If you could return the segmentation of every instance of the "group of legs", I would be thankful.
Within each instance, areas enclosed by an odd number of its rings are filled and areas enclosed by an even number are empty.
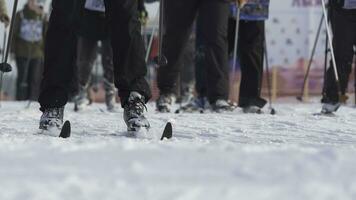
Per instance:
[[[199,12],[198,22],[199,26],[199,39],[198,46],[201,56],[199,61],[204,69],[199,72],[202,82],[196,82],[203,87],[197,87],[198,95],[206,97],[213,111],[219,112],[226,110],[231,110],[232,106],[228,101],[229,95],[228,34],[229,2],[221,0],[202,1],[196,0],[182,0],[178,1],[167,1],[165,7],[165,32],[163,42],[163,53],[168,61],[168,65],[159,67],[157,77],[158,87],[161,95],[157,101],[157,110],[163,112],[169,112],[168,104],[172,103],[171,98],[175,92],[180,71],[181,57],[193,28],[194,21]],[[82,93],[86,89],[91,68],[93,64],[94,53],[97,43],[82,37],[78,38],[76,34],[77,12],[83,5],[79,2],[68,0],[54,0],[46,44],[44,76],[39,100],[43,113],[40,123],[40,129],[47,129],[54,126],[59,128],[63,122],[64,107],[68,100],[68,89],[76,71],[74,66],[78,66],[80,78],[79,83]],[[124,118],[129,130],[136,130],[142,127],[149,128],[149,124],[143,113],[146,108],[145,104],[151,98],[151,91],[145,78],[146,72],[146,64],[144,60],[145,49],[140,31],[140,24],[137,17],[137,2],[128,0],[105,0],[105,15],[109,26],[112,52],[113,70],[114,77],[105,77],[111,81],[115,82],[124,112]],[[243,75],[250,77],[242,81],[241,88],[240,106],[245,107],[253,105],[263,107],[265,103],[260,97],[263,56],[262,43],[264,39],[264,25],[260,23],[247,23],[241,24],[239,47],[240,45],[241,64],[245,66],[242,71]],[[108,54],[106,63],[110,63],[110,52]],[[255,30],[255,35],[248,34],[251,30]],[[107,47],[107,40],[101,43]]]
[[[160,96],[156,103],[158,112],[170,112],[175,98],[175,93],[181,69],[181,61],[186,43],[192,30],[195,19],[196,21],[195,76],[195,86],[197,97],[184,106],[183,110],[197,110],[206,109],[208,106],[215,111],[228,110],[234,109],[228,102],[229,92],[229,76],[228,55],[233,53],[235,38],[235,32],[236,20],[229,17],[229,3],[225,1],[214,0],[211,1],[167,2],[166,9],[166,34],[163,41],[163,52],[168,60],[168,66],[158,69],[158,85],[160,92]],[[238,51],[239,58],[242,74],[242,78],[240,86],[239,105],[246,112],[260,112],[260,109],[266,104],[265,100],[261,98],[261,91],[263,68],[264,50],[263,46],[265,33],[264,26],[264,21],[251,21],[241,20],[239,32]],[[174,18],[184,7],[185,13],[180,13],[180,19]]]
[[[113,56],[114,82],[116,87],[124,109],[124,118],[129,130],[135,130],[142,127],[149,128],[149,124],[143,114],[145,110],[145,105],[152,95],[148,84],[145,79],[146,71],[146,67],[144,55],[145,51],[143,42],[140,31],[140,23],[137,17],[137,2],[129,0],[105,0],[105,6],[106,10],[105,15],[108,22],[111,38],[111,44]],[[52,3],[53,8],[50,19],[50,24],[47,34],[45,51],[44,72],[39,100],[41,107],[42,114],[40,122],[40,128],[45,130],[54,127],[61,128],[63,121],[63,117],[64,107],[68,100],[68,95],[71,82],[75,73],[76,57],[78,40],[76,32],[76,28],[79,11],[83,5],[79,1],[67,0],[54,0]]]

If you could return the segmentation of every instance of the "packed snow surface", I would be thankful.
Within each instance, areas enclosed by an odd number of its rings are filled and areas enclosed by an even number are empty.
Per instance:
[[[130,137],[126,132],[121,110],[117,113],[106,113],[104,104],[95,104],[83,112],[74,113],[72,103],[66,107],[65,118],[72,121],[72,138],[65,139],[38,134],[38,123],[40,115],[39,106],[34,102],[29,109],[24,109],[27,102],[3,102],[0,111],[0,200],[166,200],[291,200],[356,200],[356,109],[349,107],[342,107],[335,117],[313,116],[312,114],[320,110],[320,104],[315,103],[305,104],[282,103],[275,105],[277,112],[275,116],[268,115],[244,114],[239,109],[232,113],[182,114],[157,114],[154,110],[154,104],[150,104],[148,115],[153,129],[145,136]],[[167,141],[158,141],[166,121],[172,121],[174,125],[174,139]]]

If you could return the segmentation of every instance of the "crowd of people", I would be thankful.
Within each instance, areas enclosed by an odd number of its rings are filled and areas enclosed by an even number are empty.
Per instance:
[[[14,28],[14,33],[11,51],[16,61],[18,72],[16,100],[39,100],[43,114],[40,120],[40,129],[46,130],[53,127],[59,128],[63,125],[64,108],[72,95],[76,111],[80,111],[91,102],[88,93],[90,85],[91,74],[96,58],[100,53],[104,74],[105,102],[108,110],[113,112],[117,109],[115,97],[117,92],[124,112],[124,119],[130,132],[150,127],[149,120],[145,117],[146,103],[151,99],[151,89],[146,79],[147,69],[145,58],[146,51],[141,29],[147,21],[148,16],[144,0],[53,0],[50,18],[43,11],[43,0],[29,0],[24,8],[17,13]],[[182,111],[193,112],[209,109],[216,113],[233,111],[237,106],[229,102],[229,58],[236,52],[241,69],[241,81],[238,105],[246,113],[261,113],[267,101],[261,97],[262,80],[265,55],[265,22],[269,14],[269,0],[240,0],[234,1],[212,0],[178,0],[164,2],[163,10],[164,32],[162,43],[162,54],[169,62],[159,65],[157,71],[157,85],[160,93],[156,103],[157,112],[171,112],[179,96]],[[330,12],[333,41],[340,84],[335,80],[335,74],[331,66],[327,72],[323,96],[323,113],[334,113],[341,104],[341,95],[345,95],[353,57],[353,48],[356,42],[356,8],[348,5],[348,0],[330,1]],[[8,26],[10,20],[5,7],[4,1],[0,0],[0,20]],[[234,38],[238,38],[236,51]],[[181,98],[185,92],[189,98]]]

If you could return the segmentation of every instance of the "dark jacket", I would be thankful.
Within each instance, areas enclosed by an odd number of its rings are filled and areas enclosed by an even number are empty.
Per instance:
[[[105,18],[105,12],[95,11],[85,8],[85,0],[84,1],[81,6],[82,10],[81,10],[78,22],[78,35],[85,38],[95,40],[103,40],[108,38],[109,36],[109,27],[107,22]]]

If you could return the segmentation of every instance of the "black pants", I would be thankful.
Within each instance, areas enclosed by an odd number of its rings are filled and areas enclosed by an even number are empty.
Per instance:
[[[229,4],[223,0],[170,0],[166,1],[165,16],[165,32],[163,44],[163,52],[168,60],[168,66],[160,67],[158,71],[158,86],[161,93],[173,93],[177,82],[177,78],[180,70],[179,60],[185,47],[192,30],[192,26],[198,11],[202,21],[202,28],[204,33],[202,37],[205,42],[204,51],[204,65],[206,69],[208,89],[207,94],[209,101],[213,103],[218,99],[227,99],[229,91],[228,62],[227,64],[227,22],[229,11]]]
[[[356,10],[347,10],[339,8],[332,7],[331,12],[331,21],[333,33],[333,43],[336,62],[339,77],[341,94],[343,95],[346,93],[350,74],[352,69],[353,54],[353,47],[356,43]],[[334,71],[332,63],[327,72],[325,86],[322,102],[325,103],[335,103],[339,101],[338,89],[335,78]]]
[[[42,81],[40,98],[41,110],[46,108],[61,107],[67,103],[68,99],[68,91],[75,71],[74,69],[77,40],[75,32],[75,26],[76,16],[81,9],[79,1],[67,0],[55,0],[53,3],[53,9],[51,14],[49,27],[46,38],[44,76]],[[151,94],[149,86],[145,79],[146,71],[146,65],[144,59],[144,46],[140,32],[140,24],[138,20],[137,1],[127,0],[105,0],[106,14],[110,27],[111,32],[114,66],[115,84],[119,91],[119,95],[124,106],[131,91],[136,91],[145,96],[146,101],[150,100]]]
[[[40,86],[42,70],[43,66],[43,60],[40,58],[32,58],[16,57],[16,63],[18,71],[17,82],[16,96],[16,100],[37,100],[39,95]]]
[[[241,20],[239,26],[238,52],[238,56],[241,68],[241,80],[240,84],[239,105],[240,107],[244,107],[253,105],[261,107],[265,105],[266,101],[260,97],[263,77],[263,70],[264,50],[265,26],[264,21],[249,21]],[[229,22],[229,52],[233,53],[236,20],[230,19]]]
[[[83,37],[79,37],[78,42],[77,57],[78,75],[79,75],[78,79],[80,87],[85,87],[89,84],[90,80],[91,73],[94,65],[95,60],[98,54],[98,40],[88,39]],[[112,50],[110,42],[111,40],[108,39],[101,41],[102,43],[101,49],[102,61],[105,82],[112,84],[114,83],[113,63],[112,54]]]

